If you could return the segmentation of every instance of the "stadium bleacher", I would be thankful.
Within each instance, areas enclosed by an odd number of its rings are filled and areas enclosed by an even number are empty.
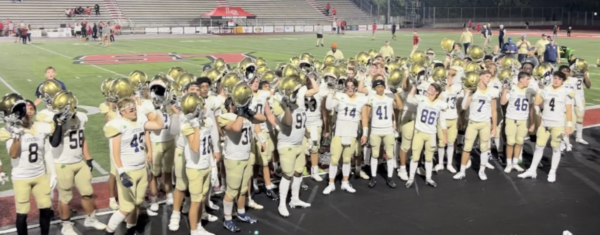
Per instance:
[[[24,0],[26,1],[13,3],[10,1],[0,1],[0,20],[4,21],[8,18],[17,24],[22,22],[26,24],[31,24],[33,30],[41,27],[50,28],[59,28],[60,24],[72,24],[76,21],[85,19],[96,22],[110,20],[112,19],[107,9],[101,0],[62,0],[58,1],[50,0]],[[71,9],[80,6],[85,7],[89,6],[92,10],[92,15],[78,15],[70,18],[65,15],[65,11],[67,8]],[[96,16],[94,13],[93,6],[98,3],[100,6],[100,16]]]
[[[330,5],[331,9],[336,9],[337,13],[335,17],[338,18],[349,20],[355,19],[361,23],[366,24],[373,23],[373,17],[369,14],[360,9],[353,1],[349,0],[312,0],[321,5],[323,11],[327,3],[331,4]]]
[[[324,15],[317,11],[305,0],[279,0],[275,1],[271,0],[228,0],[229,6],[238,6],[251,13],[257,15],[258,21],[265,24],[279,25],[288,24],[286,25],[308,22],[316,23],[318,22],[322,23],[327,22],[328,19]]]
[[[207,13],[214,9],[217,5],[217,2],[213,0],[172,0],[168,1],[160,0],[117,0],[118,6],[123,13],[125,17],[131,21],[131,25],[135,27],[140,26],[186,26],[199,25],[199,19],[203,13]]]

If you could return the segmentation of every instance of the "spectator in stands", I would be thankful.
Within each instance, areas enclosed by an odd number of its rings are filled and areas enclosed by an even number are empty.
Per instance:
[[[473,36],[471,32],[470,31],[470,26],[469,28],[465,28],[465,30],[461,35],[460,41],[462,42],[464,49],[466,55],[467,51],[467,50],[473,42]]]
[[[336,16],[337,12],[335,8],[333,8],[332,11],[332,15],[335,16]]]
[[[100,6],[97,4],[95,4],[94,9],[95,9],[95,13],[97,16],[100,15]]]
[[[527,31],[529,28],[529,22],[525,22],[526,28]]]
[[[328,16],[329,15],[330,7],[330,3],[327,3],[325,9],[325,15]]]
[[[331,48],[331,50],[327,52],[326,57],[327,55],[331,55],[337,60],[343,60],[344,58],[343,53],[339,50],[337,50],[337,43],[332,43]]]
[[[499,32],[498,41],[499,39],[499,47],[502,48],[503,48],[504,42],[504,36],[506,32],[506,30],[505,30],[503,25],[500,25]]]
[[[567,30],[567,36],[570,37],[571,37],[572,28],[570,25]]]
[[[527,56],[529,52],[529,47],[530,49],[531,45],[526,39],[526,35],[524,34],[523,34],[520,39],[517,43],[518,53],[518,61],[523,61]]]
[[[392,31],[392,39],[395,40],[396,40],[395,31],[396,33],[396,24],[394,24],[396,23],[392,24],[391,33]]]
[[[382,57],[386,59],[389,58],[394,58],[394,51],[392,47],[390,45],[389,41],[385,41],[385,42],[384,46],[381,47],[379,53]]]
[[[323,27],[319,22],[316,27],[317,38],[316,47],[319,47],[319,44],[322,47],[324,47],[323,40]]]
[[[62,88],[63,90],[67,90],[65,84],[61,81],[57,79],[56,78],[56,73],[57,75],[55,68],[51,67],[47,67],[49,68],[46,68],[45,73],[46,80],[54,80],[58,82]],[[37,87],[35,93],[35,97],[37,98],[34,103],[36,107],[42,100],[40,98],[41,95],[39,91],[40,86],[44,83],[42,81]]]
[[[64,13],[66,13],[64,14],[68,17],[71,17],[71,10],[67,8]]]
[[[546,46],[549,42],[547,39],[547,35],[543,34],[542,35],[541,39],[537,41],[535,46],[536,50],[536,55],[537,55],[539,60],[542,61],[543,61],[543,56],[545,52],[546,48]]]
[[[517,52],[517,47],[512,40],[512,37],[508,37],[508,42],[503,44],[502,51],[507,57],[515,58],[514,57],[514,56]]]
[[[91,15],[91,9],[88,5],[85,9],[85,14],[90,15]]]
[[[70,10],[70,15],[71,17],[76,15],[74,14],[76,13],[74,8]]]
[[[556,43],[555,45],[555,41],[553,38],[549,38],[549,42],[550,43],[546,44],[546,48],[544,54],[544,62],[548,62],[555,66],[558,63],[560,63],[560,58],[559,47]]]

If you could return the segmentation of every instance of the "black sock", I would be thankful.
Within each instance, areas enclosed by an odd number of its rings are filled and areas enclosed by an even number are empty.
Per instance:
[[[43,235],[48,235],[49,233],[50,223],[54,213],[51,208],[45,208],[39,210],[40,212],[40,216],[39,220],[41,233]]]
[[[21,214],[17,213],[16,222],[17,235],[26,235],[28,234],[27,227],[27,214]]]

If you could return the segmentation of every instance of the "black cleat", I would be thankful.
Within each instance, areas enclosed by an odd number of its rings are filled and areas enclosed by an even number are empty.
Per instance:
[[[395,183],[392,179],[392,177],[388,177],[390,178],[387,178],[386,183],[390,188],[396,188],[396,184]]]
[[[369,182],[368,185],[371,189],[372,188],[376,186],[377,182],[375,178],[376,177],[372,177]]]
[[[279,199],[279,195],[276,193],[271,189],[266,189],[266,195],[274,201],[278,201]]]

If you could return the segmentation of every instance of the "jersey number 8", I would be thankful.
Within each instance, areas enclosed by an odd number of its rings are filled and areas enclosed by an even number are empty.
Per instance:
[[[38,145],[37,143],[33,143],[29,145],[29,154],[28,159],[30,163],[32,163],[37,162],[38,158]]]

